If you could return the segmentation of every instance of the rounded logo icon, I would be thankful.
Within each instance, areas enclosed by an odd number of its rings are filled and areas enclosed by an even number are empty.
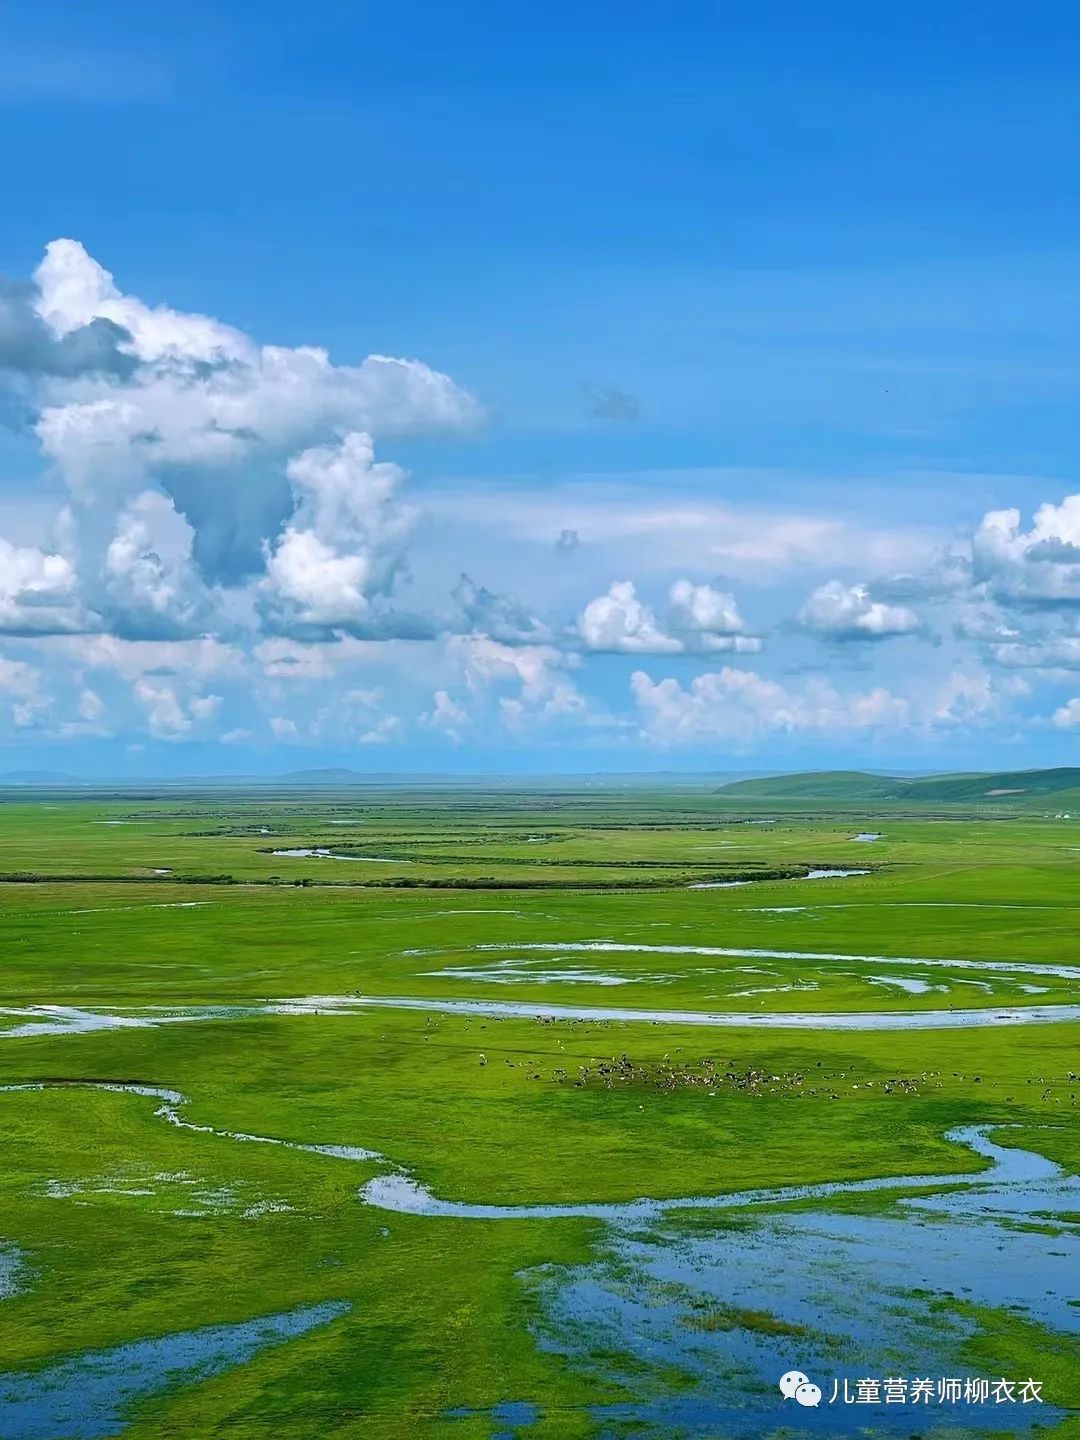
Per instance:
[[[794,1397],[801,1406],[810,1407],[815,1407],[820,1404],[822,1397],[822,1392],[816,1384],[807,1382],[799,1385],[795,1392]]]
[[[779,1381],[779,1388],[786,1399],[794,1398],[799,1387],[809,1384],[809,1377],[800,1371],[789,1371],[782,1376]]]

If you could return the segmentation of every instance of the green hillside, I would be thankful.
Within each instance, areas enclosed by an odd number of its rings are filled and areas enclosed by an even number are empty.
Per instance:
[[[1053,769],[982,773],[924,778],[910,783],[904,793],[911,799],[962,801],[989,799],[1007,800],[1049,796],[1080,790],[1080,768],[1063,767]]]
[[[857,771],[810,772],[744,780],[719,787],[718,795],[725,799],[771,803],[814,801],[843,802],[892,801],[910,803],[1015,805],[1020,808],[1052,804],[1080,809],[1080,767],[1062,767],[1050,769],[952,774],[915,778],[881,776]]]
[[[830,771],[779,775],[734,782],[720,787],[719,793],[725,798],[771,801],[814,799],[841,801],[856,801],[893,798],[904,789],[905,782],[896,778],[855,771]]]

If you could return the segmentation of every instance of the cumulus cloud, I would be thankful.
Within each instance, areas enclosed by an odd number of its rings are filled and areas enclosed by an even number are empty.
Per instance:
[[[1065,729],[1074,729],[1080,726],[1080,697],[1073,697],[1053,713],[1051,722],[1056,728]]]
[[[968,727],[982,724],[999,714],[1010,699],[1028,693],[1028,685],[1020,678],[997,680],[987,671],[976,664],[953,670],[926,698],[925,718],[931,725],[949,727]]]
[[[144,710],[149,731],[156,738],[167,740],[180,740],[188,737],[197,725],[210,719],[216,714],[222,702],[221,697],[216,695],[196,695],[184,702],[173,685],[143,677],[136,681],[133,688],[134,697]]]
[[[78,696],[74,710],[74,718],[63,719],[57,728],[57,734],[63,739],[108,737],[112,733],[106,722],[107,707],[99,694],[85,685]]]
[[[1021,639],[1021,634],[1006,611],[1000,605],[981,594],[972,594],[964,598],[954,614],[954,631],[959,638],[994,644]]]
[[[607,593],[587,603],[578,621],[578,631],[587,649],[598,652],[646,655],[726,651],[750,653],[760,650],[762,642],[748,633],[733,596],[704,584],[695,584],[686,578],[675,581],[669,592],[669,612],[663,623],[639,597],[632,581],[613,582]]]
[[[477,585],[468,574],[462,573],[452,592],[452,597],[463,614],[469,629],[508,644],[521,643],[534,643],[548,638],[548,630],[515,599],[494,593],[485,587]]]
[[[814,590],[800,609],[797,619],[802,629],[836,642],[880,641],[892,637],[915,634],[923,628],[918,615],[908,607],[873,600],[865,585],[848,585],[839,580],[831,580]]]
[[[669,626],[680,639],[684,649],[712,652],[731,651],[738,653],[755,653],[762,648],[760,639],[748,633],[748,628],[731,593],[718,590],[707,584],[696,584],[686,578],[675,581],[669,592],[670,610]]]
[[[695,744],[721,740],[744,746],[777,735],[836,737],[872,736],[911,731],[925,735],[985,724],[1000,714],[1011,698],[1026,692],[1026,686],[998,685],[982,667],[970,666],[952,671],[903,695],[878,684],[865,690],[840,691],[828,677],[815,676],[795,687],[749,670],[730,668],[699,675],[685,686],[672,677],[657,681],[641,670],[631,676],[631,688],[644,736],[662,745]]]
[[[420,716],[420,723],[422,727],[442,732],[456,743],[461,743],[462,737],[461,731],[470,724],[471,718],[467,711],[461,705],[454,701],[444,688],[435,692],[432,698],[432,708]]]
[[[385,693],[381,686],[358,686],[334,695],[331,701],[317,710],[307,730],[307,738],[313,742],[332,741],[338,744],[359,744],[367,746],[385,744],[401,737],[405,731],[401,718],[388,710]]]
[[[41,678],[40,670],[27,662],[0,656],[0,692],[26,699],[37,693]]]
[[[193,530],[167,496],[148,489],[134,498],[119,514],[116,531],[106,550],[102,572],[104,608],[113,632],[141,638],[176,637],[197,630],[207,614],[208,594],[192,563]]]
[[[899,603],[925,601],[942,602],[964,597],[971,591],[973,584],[970,546],[962,541],[954,541],[934,551],[928,563],[917,570],[888,572],[874,578],[873,587],[874,595],[882,601]]]
[[[136,362],[127,383],[96,384],[82,376],[73,387],[60,386],[39,420],[39,433],[47,451],[78,481],[118,465],[125,472],[172,464],[233,464],[263,443],[289,447],[320,431],[346,428],[381,434],[405,433],[426,427],[472,425],[480,415],[475,401],[446,377],[419,362],[372,354],[358,366],[335,366],[322,348],[259,345],[242,332],[211,317],[150,305],[120,291],[110,274],[75,240],[52,241],[34,277],[39,291],[36,312],[54,337],[62,339],[103,320],[127,333],[121,348]]]
[[[1039,507],[1030,522],[1008,508],[985,515],[969,543],[928,527],[865,527],[831,515],[713,501],[703,473],[681,493],[667,472],[532,488],[421,489],[431,524],[415,525],[403,470],[383,457],[386,438],[438,428],[467,429],[481,414],[472,396],[421,362],[377,355],[340,365],[318,346],[268,346],[214,317],[149,303],[127,293],[75,240],[51,243],[31,285],[0,282],[0,387],[20,424],[30,421],[64,505],[52,528],[33,503],[0,545],[0,635],[12,656],[0,662],[0,706],[15,724],[71,737],[127,730],[132,712],[157,739],[205,737],[237,700],[244,710],[221,725],[231,745],[250,737],[379,745],[405,737],[402,713],[420,730],[460,740],[504,727],[630,725],[606,710],[620,665],[582,665],[583,653],[681,658],[679,680],[635,674],[632,693],[642,734],[652,742],[938,731],[986,724],[1033,680],[1080,667],[1080,495]],[[696,657],[749,654],[763,649],[726,582],[687,578],[709,572],[733,577],[736,589],[802,583],[799,626],[844,645],[928,632],[921,612],[940,619],[935,681],[844,691],[821,677],[795,677],[693,663]],[[602,419],[633,419],[637,403],[621,390],[594,389],[589,402]],[[514,594],[523,575],[544,604],[542,619]],[[870,643],[856,653],[868,672],[885,663]],[[791,642],[790,625],[775,632],[779,664]],[[478,553],[494,572],[475,580]]]
[[[337,630],[366,633],[381,627],[374,603],[388,595],[404,559],[405,542],[413,522],[413,511],[399,502],[398,493],[405,473],[393,463],[376,463],[370,435],[354,431],[336,445],[308,449],[290,460],[287,471],[295,496],[295,511],[275,545],[267,547],[266,579],[262,582],[265,613],[279,628],[317,634]]]
[[[815,732],[832,734],[905,728],[909,721],[909,702],[880,686],[863,693],[841,695],[827,680],[812,680],[797,692],[752,671],[727,667],[697,676],[685,687],[672,677],[656,681],[641,670],[631,676],[631,690],[646,737],[663,745],[719,740],[745,744],[767,735]]]
[[[509,646],[483,636],[453,637],[449,643],[462,668],[467,686],[475,692],[511,687],[513,693],[501,695],[497,703],[504,722],[516,729],[533,722],[544,722],[584,713],[587,705],[566,671],[574,659],[553,646]]]
[[[586,605],[579,619],[578,628],[587,649],[599,652],[641,654],[673,653],[683,649],[679,641],[663,632],[653,612],[637,596],[634,584],[628,580],[613,583],[605,595],[595,598]]]
[[[28,635],[78,629],[84,622],[76,598],[76,574],[68,557],[58,553],[48,553],[33,546],[19,547],[0,537],[0,633]]]
[[[991,646],[990,652],[996,663],[1011,669],[1060,670],[1080,670],[1080,635],[1061,634],[1028,639],[1006,640]]]
[[[51,697],[42,690],[43,677],[40,668],[27,662],[0,656],[0,695],[7,703],[7,712],[14,726],[20,729],[35,725],[46,715],[52,703]]]
[[[238,679],[243,677],[246,667],[245,656],[241,650],[212,636],[181,640],[130,640],[112,635],[55,637],[40,643],[42,655],[61,657],[80,668],[113,672],[129,681],[145,676],[165,676],[182,678],[186,683],[195,684],[222,677]]]
[[[977,643],[984,657],[1009,670],[1053,671],[1080,670],[1080,495],[1070,495],[1059,504],[1045,503],[1036,508],[1030,527],[1025,530],[1019,509],[1004,509],[986,513],[972,537],[968,588],[954,611],[955,635]]]
[[[30,380],[46,376],[71,378],[90,375],[129,378],[135,366],[134,357],[125,349],[132,339],[124,328],[105,318],[95,318],[58,335],[45,322],[36,309],[38,293],[33,286],[0,278],[0,369]]]
[[[295,495],[284,467],[288,456],[346,432],[380,436],[471,426],[481,417],[477,403],[446,376],[417,361],[372,354],[357,365],[336,365],[322,348],[260,345],[242,332],[211,317],[152,305],[121,291],[111,276],[74,240],[56,240],[49,245],[31,286],[0,287],[0,382],[31,415],[42,450],[71,490],[71,535],[78,549],[80,577],[92,603],[120,515],[148,491],[161,493],[191,528],[191,562],[207,584],[236,584],[262,570],[264,538],[279,536]],[[355,568],[318,548],[326,537],[302,530],[282,538],[284,570],[305,572],[325,561],[343,592],[356,584]]]
[[[398,739],[402,736],[404,728],[400,718],[394,715],[384,715],[357,736],[357,743],[364,745],[379,745],[386,744]]]
[[[1036,509],[1030,529],[1024,531],[1019,509],[1003,509],[986,514],[975,533],[972,548],[974,581],[983,583],[997,599],[1034,605],[1071,606],[1080,603],[1080,494],[1065,497],[1060,505],[1045,503]]]

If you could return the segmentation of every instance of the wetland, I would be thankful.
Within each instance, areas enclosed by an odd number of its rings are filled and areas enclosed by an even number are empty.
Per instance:
[[[825,814],[729,805],[710,790],[482,791],[456,796],[371,789],[339,796],[6,797],[0,805],[4,979],[0,1003],[0,1435],[13,1440],[233,1436],[658,1437],[1073,1435],[1077,1424],[1080,1024],[1075,825],[1051,815],[961,809],[919,817],[880,806]],[[793,1407],[775,1382],[794,1368],[829,1386],[875,1375],[956,1375],[1040,1381],[1037,1405]]]

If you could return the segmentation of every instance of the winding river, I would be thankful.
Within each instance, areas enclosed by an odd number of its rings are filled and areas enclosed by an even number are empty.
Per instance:
[[[73,1006],[43,1004],[0,1008],[0,1016],[19,1022],[0,1028],[0,1040],[53,1035],[73,1035],[111,1029],[156,1027],[171,1024],[234,1021],[263,1016],[342,1016],[374,1009],[392,1009],[498,1018],[643,1023],[713,1028],[792,1029],[828,1031],[865,1031],[963,1029],[1080,1021],[1080,1003],[996,1006],[970,1010],[942,1009],[915,1011],[790,1012],[706,1011],[579,1005],[533,1001],[403,996],[328,995],[299,997],[249,1004],[152,1007],[99,1011]]]
[[[0,1094],[84,1089],[157,1100],[155,1115],[171,1126],[240,1143],[266,1144],[336,1159],[386,1167],[390,1173],[374,1177],[362,1185],[357,1193],[364,1204],[395,1213],[458,1220],[593,1219],[624,1228],[659,1219],[674,1211],[754,1208],[892,1190],[1020,1187],[1027,1198],[1039,1193],[1080,1206],[1080,1180],[1036,1153],[995,1144],[989,1133],[1008,1126],[960,1126],[946,1132],[946,1139],[991,1162],[989,1168],[975,1172],[893,1176],[756,1189],[657,1200],[647,1197],[621,1203],[590,1202],[551,1204],[498,1205],[439,1199],[423,1184],[381,1153],[361,1146],[317,1144],[224,1129],[187,1120],[180,1113],[190,1102],[189,1097],[172,1088],[125,1082],[50,1080],[0,1086]],[[955,1196],[945,1198],[946,1209],[957,1204]]]

